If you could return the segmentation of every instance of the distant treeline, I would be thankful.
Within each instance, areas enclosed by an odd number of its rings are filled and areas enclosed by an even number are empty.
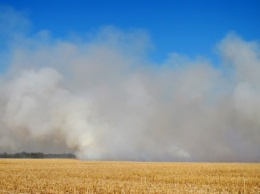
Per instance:
[[[70,153],[66,154],[68,153],[56,154],[45,154],[41,152],[33,152],[29,153],[25,152],[21,152],[19,153],[12,154],[4,153],[0,153],[0,158],[75,158],[77,157],[73,154]]]

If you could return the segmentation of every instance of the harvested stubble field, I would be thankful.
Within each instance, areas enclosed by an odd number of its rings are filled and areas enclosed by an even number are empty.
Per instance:
[[[56,193],[145,193],[260,193],[260,164],[254,163],[188,163],[154,162],[117,162],[95,161],[82,161],[74,159],[0,159],[0,193]]]

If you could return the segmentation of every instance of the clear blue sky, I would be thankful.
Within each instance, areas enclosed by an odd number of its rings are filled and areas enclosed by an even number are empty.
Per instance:
[[[75,32],[79,34],[98,29],[99,27],[107,25],[113,25],[123,30],[136,29],[143,29],[148,32],[155,47],[151,56],[155,60],[159,62],[165,59],[168,53],[175,52],[187,55],[193,57],[200,55],[206,56],[214,60],[215,55],[213,51],[214,45],[226,35],[229,31],[234,31],[246,40],[260,40],[260,0],[217,0],[213,1],[207,0],[163,0],[144,0],[140,1],[136,0],[0,0],[0,5],[8,5],[14,8],[15,10],[24,12],[28,17],[32,24],[32,30],[36,32],[42,29],[48,29],[54,38],[62,38],[67,37],[68,33]]]

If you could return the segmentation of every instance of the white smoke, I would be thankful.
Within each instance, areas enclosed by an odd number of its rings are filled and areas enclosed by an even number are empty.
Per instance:
[[[193,60],[175,53],[170,54],[163,64],[152,65],[147,54],[151,44],[146,33],[142,31],[123,32],[113,27],[106,27],[102,29],[90,40],[64,40],[51,38],[50,33],[45,30],[33,35],[27,35],[13,27],[15,31],[6,43],[7,52],[2,50],[5,56],[1,65],[8,65],[7,71],[0,76],[0,151],[42,151],[46,152],[73,151],[81,159],[146,160],[214,161],[260,161],[260,51],[259,43],[252,41],[245,41],[234,33],[228,34],[217,46],[224,65],[212,64],[205,59],[200,58]],[[1,29],[2,35],[6,31]]]

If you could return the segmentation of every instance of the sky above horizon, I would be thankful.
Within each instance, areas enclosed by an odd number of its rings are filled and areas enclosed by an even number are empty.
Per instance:
[[[55,153],[73,152],[79,159],[108,160],[188,161],[241,161],[260,162],[260,157],[260,30],[260,0],[238,1],[142,1],[128,0],[124,1],[48,0],[0,0],[0,152],[38,152]]]
[[[36,33],[42,30],[48,30],[53,39],[64,39],[76,35],[81,37],[88,38],[89,33],[94,33],[104,26],[113,26],[123,31],[142,30],[146,32],[151,40],[150,59],[161,64],[170,53],[175,52],[193,58],[197,56],[204,56],[217,63],[217,54],[215,50],[216,43],[229,33],[234,32],[246,40],[260,40],[260,27],[259,23],[260,19],[260,1],[256,0],[243,1],[207,1],[203,0],[195,1],[182,1],[178,0],[172,1],[134,1],[130,0],[122,1],[117,0],[107,1],[89,1],[81,0],[71,1],[67,0],[45,1],[23,0],[19,1],[13,0],[1,0],[0,5],[10,6],[15,10],[20,13],[30,21],[30,28],[28,31],[32,34]]]

